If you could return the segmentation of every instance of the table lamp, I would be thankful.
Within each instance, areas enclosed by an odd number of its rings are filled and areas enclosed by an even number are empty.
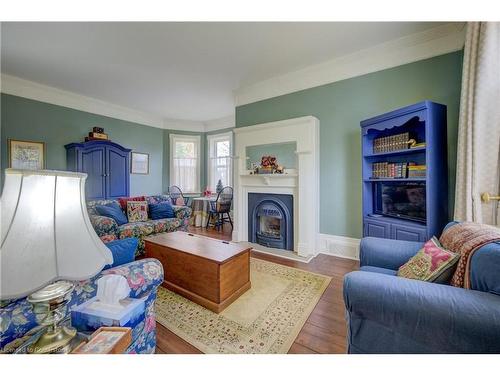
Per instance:
[[[111,252],[98,237],[88,218],[84,193],[87,174],[61,171],[37,170],[22,170],[6,169],[5,180],[1,201],[0,300],[15,299],[30,295],[27,300],[32,303],[38,322],[48,328],[28,350],[32,353],[41,353],[68,352],[69,344],[76,334],[76,330],[71,327],[58,325],[66,316],[66,305],[74,288],[72,281],[89,279],[99,273],[106,264],[111,264],[113,260]]]

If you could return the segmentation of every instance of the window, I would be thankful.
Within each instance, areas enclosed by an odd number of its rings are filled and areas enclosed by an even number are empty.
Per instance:
[[[209,147],[208,174],[208,179],[209,189],[215,192],[218,181],[221,180],[223,186],[232,186],[232,134],[230,131],[229,133],[219,134],[207,137]]]
[[[174,185],[179,186],[183,193],[200,193],[200,136],[193,136],[170,134],[170,186]]]

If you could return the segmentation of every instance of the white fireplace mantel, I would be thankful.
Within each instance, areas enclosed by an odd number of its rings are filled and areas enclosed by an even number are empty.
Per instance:
[[[235,227],[233,233],[233,241],[248,241],[248,193],[292,194],[294,198],[294,250],[297,255],[304,257],[316,256],[316,239],[319,232],[319,120],[311,115],[303,117],[234,129],[235,136],[234,209]],[[297,147],[296,151],[298,162],[297,169],[281,175],[267,175],[249,174],[246,168],[246,146],[252,146],[279,143],[284,142],[296,142]]]

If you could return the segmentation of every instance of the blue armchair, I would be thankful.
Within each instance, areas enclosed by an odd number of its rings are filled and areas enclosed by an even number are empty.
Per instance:
[[[78,305],[95,296],[97,289],[96,280],[105,274],[117,274],[125,276],[131,289],[130,297],[145,299],[145,317],[132,328],[132,344],[127,348],[126,353],[154,353],[156,346],[156,327],[154,305],[157,294],[157,289],[163,280],[163,269],[161,263],[155,259],[147,258],[105,270],[91,279],[76,283],[68,308],[74,305]],[[37,333],[39,328],[35,320],[32,305],[24,298],[12,302],[0,309],[0,353],[11,353],[31,336]]]
[[[348,353],[500,353],[500,242],[486,245],[476,251],[471,260],[471,289],[465,289],[439,284],[396,277],[397,270],[422,247],[424,243],[410,242],[368,237],[361,240],[360,255],[360,270],[347,274],[344,279],[344,298],[348,328]]]

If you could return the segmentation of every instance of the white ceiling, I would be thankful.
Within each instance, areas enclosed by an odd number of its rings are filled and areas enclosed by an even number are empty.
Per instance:
[[[202,23],[117,23],[2,23],[1,38],[1,69],[3,73],[166,118],[196,121],[206,121],[225,117],[234,113],[234,90],[280,75],[342,56],[382,43],[438,26],[443,23],[406,22],[378,23]]]

